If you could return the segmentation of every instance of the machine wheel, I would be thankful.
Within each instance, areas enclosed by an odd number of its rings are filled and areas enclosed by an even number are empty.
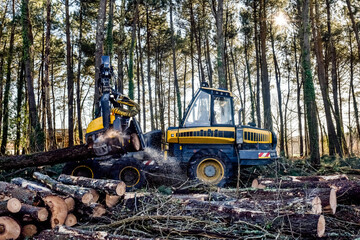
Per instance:
[[[91,178],[100,178],[101,176],[100,170],[100,166],[98,162],[91,160],[86,160],[84,161],[67,163],[64,167],[62,171],[63,174],[65,174],[73,176],[81,176]]]
[[[230,167],[224,164],[224,162],[219,158],[215,156],[202,156],[197,159],[189,166],[189,171],[188,171],[190,179],[196,179],[206,184],[212,185],[223,186],[226,182],[229,177]]]
[[[146,180],[144,172],[142,171],[141,164],[140,164],[134,159],[129,158],[131,159],[123,159],[115,163],[111,168],[111,178],[114,179],[123,181],[126,185],[126,191],[131,191],[137,189],[139,189],[145,184]]]

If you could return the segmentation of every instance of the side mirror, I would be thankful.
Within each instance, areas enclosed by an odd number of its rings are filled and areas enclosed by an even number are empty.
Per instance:
[[[239,126],[242,125],[241,122],[242,113],[244,109],[242,108],[241,107],[238,111],[238,119],[239,117],[238,121],[239,120],[238,124]]]

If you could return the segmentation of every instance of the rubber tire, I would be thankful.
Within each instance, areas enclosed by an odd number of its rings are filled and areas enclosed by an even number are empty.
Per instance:
[[[86,161],[72,162],[66,163],[66,164],[63,169],[62,172],[64,174],[76,176],[83,176],[96,179],[101,178],[102,173],[101,170],[100,166],[98,162],[93,160],[84,160]],[[86,175],[86,176],[81,174],[79,175],[75,173],[75,175],[73,175],[77,168],[81,168],[83,166],[92,170],[92,175]]]
[[[146,183],[146,179],[145,174],[142,169],[142,163],[139,163],[136,159],[130,158],[123,159],[125,158],[122,159],[114,163],[110,171],[110,177],[111,179],[120,180],[124,181],[126,184],[126,182],[120,175],[123,170],[127,168],[129,168],[136,169],[138,174],[139,179],[138,180],[135,184],[129,185],[126,186],[126,191],[134,191],[134,190],[142,188],[145,184]]]
[[[224,185],[228,183],[231,176],[232,168],[231,164],[225,164],[224,161],[217,156],[211,155],[204,155],[196,158],[195,161],[192,161],[192,164],[189,165],[188,170],[188,175],[190,179],[195,180],[196,180],[205,184],[211,185],[215,185],[219,187],[223,187]],[[222,178],[218,183],[214,184],[209,183],[205,182],[198,178],[197,173],[197,169],[200,163],[204,160],[210,158],[214,159],[221,163],[224,170],[224,173]]]

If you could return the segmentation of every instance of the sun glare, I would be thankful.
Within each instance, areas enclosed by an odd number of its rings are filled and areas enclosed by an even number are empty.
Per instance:
[[[275,17],[274,19],[275,25],[280,26],[287,26],[288,24],[288,22],[287,17],[282,13],[284,12],[279,12]]]

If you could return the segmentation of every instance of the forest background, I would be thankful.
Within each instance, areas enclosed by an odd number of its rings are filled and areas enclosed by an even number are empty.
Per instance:
[[[279,154],[288,158],[310,156],[313,163],[318,164],[322,155],[346,157],[359,154],[360,125],[358,112],[360,61],[360,2],[348,0],[292,0],[286,1],[264,0],[255,1],[247,0],[84,0],[77,1],[59,0],[31,1],[27,0],[0,0],[0,130],[1,154],[19,154],[65,147],[84,142],[84,130],[94,116],[99,96],[98,85],[99,68],[102,55],[110,55],[114,69],[113,86],[140,104],[142,112],[137,116],[144,132],[178,125],[190,101],[202,81],[207,81],[211,87],[227,88],[235,94],[236,110],[243,108],[242,125],[253,121],[259,127],[271,129],[277,134]]]

